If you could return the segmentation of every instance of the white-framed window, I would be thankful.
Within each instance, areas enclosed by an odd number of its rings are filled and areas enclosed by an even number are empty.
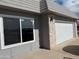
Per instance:
[[[13,47],[24,44],[30,43],[35,41],[35,36],[34,23],[34,19],[32,18],[27,18],[23,17],[25,18],[21,17],[19,18],[13,17],[0,17],[0,29],[1,43],[1,48],[4,49]]]

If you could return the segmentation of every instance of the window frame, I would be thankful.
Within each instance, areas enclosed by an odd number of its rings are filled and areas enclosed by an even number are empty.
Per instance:
[[[0,23],[1,31],[0,29],[1,42],[1,49],[5,49],[15,47],[20,45],[27,44],[35,42],[35,29],[34,18],[22,17],[16,16],[18,17],[14,16],[0,16]],[[4,33],[4,28],[3,24],[4,26],[3,21],[3,17],[8,17],[12,18],[10,17],[14,18],[18,18],[20,22],[20,34],[21,42],[20,43],[16,43],[9,45],[5,45],[4,42],[5,38]],[[22,26],[21,21],[23,19],[30,20],[34,21],[33,22],[32,26],[33,24],[33,40],[25,42],[22,42]]]

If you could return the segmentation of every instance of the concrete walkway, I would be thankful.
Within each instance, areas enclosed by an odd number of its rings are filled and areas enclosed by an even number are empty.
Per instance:
[[[68,57],[74,58],[73,59],[79,59],[79,56],[78,55],[74,55],[74,54],[69,53],[63,50],[63,48],[68,47],[68,46],[78,46],[78,48],[71,48],[70,51],[72,51],[73,52],[73,50],[75,50],[75,53],[79,53],[79,51],[77,50],[77,52],[76,52],[76,49],[79,49],[79,37],[78,38],[74,38],[67,41],[66,41],[58,45],[54,48],[55,51],[60,53],[63,54],[64,57],[64,55]],[[67,49],[67,48],[66,48]],[[69,50],[69,49],[68,49]]]
[[[72,59],[70,58],[75,59],[79,59],[79,56],[71,54],[62,50],[63,47],[70,45],[79,45],[79,39],[77,38],[75,39],[73,39],[69,41],[66,42],[68,43],[63,43],[59,45],[57,45],[57,47],[52,50],[38,49],[40,50],[32,51],[34,52],[27,54],[29,55],[25,54],[19,56],[17,56],[13,59],[68,59],[68,58]]]
[[[79,59],[79,56],[77,56],[63,52],[53,50],[49,51],[51,50],[45,50],[42,49],[38,50],[28,54],[27,56],[27,54],[23,55],[25,54],[17,56],[13,59],[65,59],[65,57],[75,59]]]

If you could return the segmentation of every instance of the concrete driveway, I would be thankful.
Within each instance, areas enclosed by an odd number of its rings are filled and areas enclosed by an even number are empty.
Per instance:
[[[70,45],[79,45],[79,38],[75,38],[77,39],[72,39],[66,42],[61,43],[63,44],[58,45],[52,50],[39,49],[32,52],[28,54],[20,54],[20,55],[13,58],[14,59],[79,59],[79,56],[75,55],[72,54],[64,51],[63,50],[64,47]]]

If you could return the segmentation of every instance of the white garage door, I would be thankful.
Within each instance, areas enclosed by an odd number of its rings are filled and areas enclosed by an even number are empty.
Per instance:
[[[56,36],[56,44],[60,44],[61,43],[72,38],[73,38],[73,24],[71,23],[55,23]]]

